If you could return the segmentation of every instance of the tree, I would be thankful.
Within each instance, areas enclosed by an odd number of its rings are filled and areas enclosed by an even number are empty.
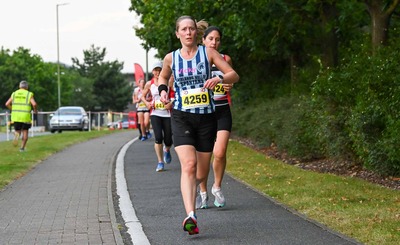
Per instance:
[[[17,89],[16,82],[19,79],[14,76],[14,72],[18,70],[12,68],[9,64],[11,63],[11,55],[9,54],[10,50],[6,50],[2,48],[0,51],[0,100],[2,103],[2,108],[4,104],[8,99],[12,91],[16,90]]]
[[[9,98],[10,94],[18,88],[20,81],[25,80],[28,82],[30,91],[34,92],[36,101],[37,101],[39,109],[46,110],[53,110],[57,103],[57,92],[56,69],[55,64],[45,63],[40,56],[31,54],[29,49],[19,47],[10,54],[10,50],[1,49],[0,54],[0,100],[5,101]]]
[[[84,55],[83,62],[82,64],[77,58],[72,58],[73,66],[73,68],[77,70],[79,74],[85,77],[93,78],[96,77],[98,67],[99,67],[104,60],[106,54],[106,50],[105,48],[101,49],[100,47],[96,47],[92,44],[89,50],[85,50],[83,51]]]
[[[104,61],[106,54],[106,49],[91,45],[90,50],[84,50],[84,58],[82,63],[76,58],[72,59],[74,69],[82,76],[86,78],[80,81],[80,85],[77,92],[76,90],[74,100],[79,100],[79,95],[84,96],[91,93],[89,84],[92,84],[93,100],[90,104],[90,109],[92,110],[101,108],[103,110],[112,110],[121,111],[125,109],[131,98],[131,90],[129,84],[124,78],[121,72],[124,64],[117,61],[108,62]],[[80,98],[81,101],[84,98]]]
[[[98,76],[94,79],[94,85],[93,92],[94,92],[97,104],[99,105],[104,109],[118,111],[122,111],[126,108],[128,104],[131,99],[131,89],[128,82],[125,79],[121,72],[122,68],[123,68],[122,64],[117,61],[107,62],[100,64]]]
[[[294,88],[293,84],[304,83],[301,87],[306,88],[318,73],[320,68],[335,67],[340,63],[342,57],[339,51],[349,52],[353,47],[367,44],[364,39],[369,22],[365,4],[369,5],[372,21],[388,19],[400,0],[372,0],[356,1],[334,0],[265,0],[221,1],[209,0],[184,2],[175,0],[147,1],[131,0],[131,10],[140,16],[141,25],[135,28],[137,36],[142,39],[144,48],[157,48],[159,57],[164,57],[166,53],[178,48],[180,44],[175,35],[175,19],[181,15],[190,15],[198,19],[206,19],[210,24],[218,26],[222,29],[224,34],[223,39],[222,53],[228,53],[233,59],[235,68],[239,74],[245,74],[237,87],[246,86],[246,94],[265,92],[259,87],[274,86],[266,91],[274,91],[277,86],[290,86]],[[388,26],[384,25],[387,28],[373,29],[373,40],[377,39],[380,30],[387,30]],[[307,72],[300,72],[302,67],[307,67]],[[292,82],[288,83],[277,82],[277,79]],[[388,23],[382,20],[378,23]],[[272,92],[271,97],[276,93]],[[248,91],[252,88],[256,90]]]
[[[95,105],[93,90],[93,80],[89,78],[80,75],[76,70],[72,69],[66,69],[63,75],[64,79],[70,81],[69,86],[70,88],[68,94],[64,95],[62,99],[62,105],[72,105],[81,106],[89,110]]]
[[[373,54],[379,46],[386,45],[388,40],[388,36],[390,21],[392,15],[399,4],[400,0],[364,0],[371,18],[371,39],[373,50]]]

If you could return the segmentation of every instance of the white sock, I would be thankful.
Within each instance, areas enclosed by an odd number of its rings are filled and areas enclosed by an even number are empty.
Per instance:
[[[189,212],[188,216],[193,217],[195,217],[195,215],[194,211],[190,211],[192,212]]]

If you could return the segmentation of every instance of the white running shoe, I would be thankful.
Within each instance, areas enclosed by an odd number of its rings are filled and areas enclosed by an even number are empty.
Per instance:
[[[203,192],[199,191],[196,198],[196,209],[207,209],[208,207],[208,197],[207,192]]]
[[[214,205],[217,207],[224,207],[225,205],[225,198],[221,190],[221,188],[214,188],[214,186],[213,186],[211,191],[212,193],[215,197]]]

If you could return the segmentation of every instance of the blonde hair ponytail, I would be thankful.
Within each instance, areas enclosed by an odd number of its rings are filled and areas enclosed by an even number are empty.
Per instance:
[[[204,20],[201,20],[197,22],[196,21],[197,33],[197,44],[202,44],[202,39],[205,32],[209,25],[208,22],[203,19]]]

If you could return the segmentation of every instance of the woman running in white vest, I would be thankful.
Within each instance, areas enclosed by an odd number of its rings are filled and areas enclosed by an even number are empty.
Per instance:
[[[158,81],[160,72],[162,67],[162,62],[156,62],[153,66],[152,73],[153,71],[153,77],[145,86],[143,93],[144,96],[150,94],[152,98],[152,102],[147,104],[150,108],[150,115],[151,123],[153,130],[155,141],[154,147],[157,158],[157,164],[156,171],[159,172],[164,171],[165,166],[164,163],[170,164],[171,158],[170,149],[172,145],[171,117],[172,100],[165,104],[160,100],[160,96],[158,90],[159,85]],[[145,101],[144,97],[142,100]]]

